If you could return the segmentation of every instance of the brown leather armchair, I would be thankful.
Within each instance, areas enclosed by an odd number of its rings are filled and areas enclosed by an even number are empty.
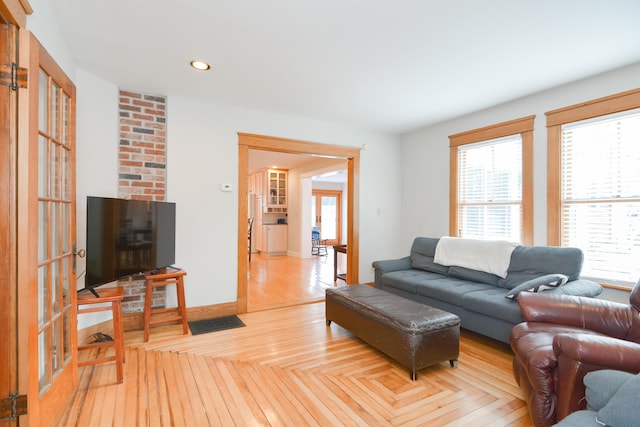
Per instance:
[[[583,378],[588,372],[601,369],[614,369],[635,373],[640,372],[640,280],[631,291],[629,305],[598,299],[542,293],[521,293],[518,298],[525,322],[516,325],[511,331],[510,344],[514,354],[513,368],[515,379],[521,388],[528,405],[531,419],[537,427],[552,425],[573,412],[585,407]]]

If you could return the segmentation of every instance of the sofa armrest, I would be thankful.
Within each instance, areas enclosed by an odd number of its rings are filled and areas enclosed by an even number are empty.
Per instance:
[[[584,380],[585,375],[590,372],[605,369],[613,369],[633,373],[640,372],[640,344],[605,336],[586,334],[561,334],[554,337],[553,346],[557,361],[556,402],[556,414],[559,420],[565,417],[571,413],[584,408],[586,403],[584,399],[586,391]]]
[[[577,327],[600,333],[615,338],[625,338],[634,320],[634,312],[630,306],[610,301],[592,298],[545,293],[525,293],[519,294],[518,301],[525,321],[532,322],[543,322]]]
[[[410,255],[399,259],[387,260],[376,261],[372,263],[372,267],[376,270],[380,270],[383,274],[388,272],[395,271],[406,270],[411,269],[411,260]]]
[[[587,334],[560,334],[554,337],[553,345],[554,352],[558,358],[562,355],[563,358],[569,358],[575,363],[587,364],[604,368],[620,370],[635,373],[640,372],[640,344],[606,336]]]
[[[411,256],[407,256],[399,259],[385,260],[375,261],[371,264],[375,271],[375,287],[382,287],[382,275],[389,272],[396,271],[407,270],[411,269]]]

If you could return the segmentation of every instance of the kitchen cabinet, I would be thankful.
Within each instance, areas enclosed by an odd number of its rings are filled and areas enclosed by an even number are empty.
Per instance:
[[[255,173],[249,177],[249,192],[256,194],[257,197],[262,197],[263,203],[262,211],[265,213],[287,213],[288,172],[286,170],[266,169]]]
[[[262,226],[261,247],[262,245],[261,252],[266,255],[286,255],[288,246],[288,229],[286,224],[270,224]]]
[[[269,210],[269,212],[286,212],[284,211],[275,209],[286,209],[287,205],[287,171],[283,170],[276,170],[268,169],[266,173],[267,181],[266,180],[268,193],[267,198],[267,208],[275,210]]]

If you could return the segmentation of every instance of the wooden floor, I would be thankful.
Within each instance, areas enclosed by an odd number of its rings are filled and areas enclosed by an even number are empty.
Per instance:
[[[339,285],[345,285],[344,281],[340,280],[334,285],[334,262],[333,249],[328,247],[327,256],[314,256],[305,259],[288,256],[264,256],[260,254],[252,254],[248,275],[247,311],[250,312],[320,301],[324,300],[325,289]],[[338,254],[338,272],[346,272],[346,258],[344,254]]]
[[[125,333],[126,355],[124,384],[117,384],[114,364],[103,364],[79,368],[79,387],[59,426],[385,426],[530,426],[527,409],[513,378],[511,367],[512,355],[507,345],[463,331],[459,367],[454,370],[445,362],[420,371],[416,382],[410,380],[408,371],[358,339],[335,323],[327,328],[324,316],[324,291],[333,285],[333,255],[331,251],[328,256],[303,260],[291,257],[265,257],[253,255],[250,268],[249,313],[239,315],[247,327],[193,336],[183,334],[180,326],[165,326],[152,328],[149,342],[144,344],[141,331]],[[344,257],[339,256],[339,271],[344,271]],[[96,357],[95,353],[83,352],[82,358]]]
[[[512,356],[507,345],[463,331],[458,369],[445,362],[420,371],[416,381],[411,381],[407,370],[370,347],[334,322],[329,328],[325,323],[323,302],[239,315],[246,327],[193,336],[182,335],[180,326],[155,327],[147,344],[142,342],[142,332],[126,332],[125,382],[118,385],[113,363],[79,368],[79,388],[59,425],[70,426],[392,426],[530,426],[527,409],[513,378],[511,367]]]

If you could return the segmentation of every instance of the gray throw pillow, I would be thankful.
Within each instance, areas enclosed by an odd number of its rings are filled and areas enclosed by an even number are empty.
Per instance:
[[[600,424],[612,427],[621,427],[638,426],[640,418],[640,405],[638,405],[638,397],[640,394],[640,373],[622,385],[609,402],[601,410],[597,412],[596,421]]]
[[[518,296],[521,292],[540,292],[547,289],[556,288],[567,283],[568,279],[568,276],[561,274],[549,274],[526,281],[515,287],[508,292],[504,297],[516,300]]]

